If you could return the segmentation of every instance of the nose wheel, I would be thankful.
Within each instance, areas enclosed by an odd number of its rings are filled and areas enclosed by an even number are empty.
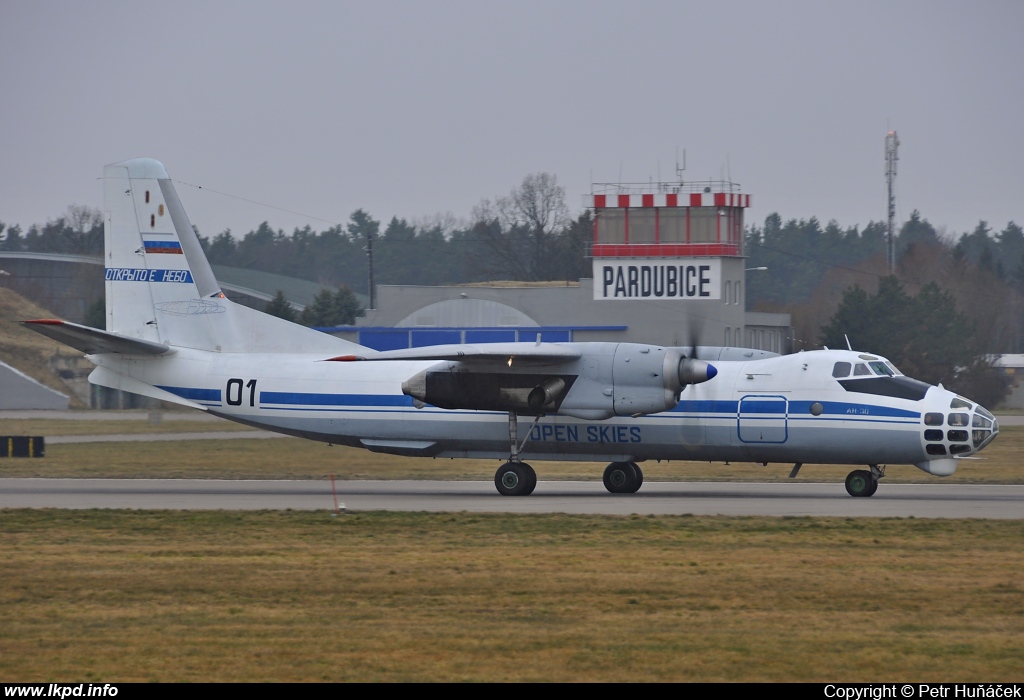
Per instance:
[[[612,462],[606,469],[603,476],[603,482],[606,489],[612,493],[636,493],[643,483],[643,474],[641,469],[635,462]]]

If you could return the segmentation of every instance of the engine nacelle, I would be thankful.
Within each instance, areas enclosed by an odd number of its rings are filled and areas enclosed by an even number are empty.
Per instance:
[[[642,415],[670,410],[675,407],[685,386],[709,380],[718,373],[708,362],[689,358],[683,349],[630,343],[586,343],[579,346],[585,349],[581,358],[547,367],[540,364],[516,363],[513,356],[506,366],[473,362],[442,362],[411,377],[402,384],[403,392],[417,400],[440,408],[500,411],[512,411],[525,415],[558,413],[590,420],[603,420],[615,415]]]
[[[680,393],[685,386],[706,381],[716,376],[717,370],[707,362],[689,358],[680,349],[629,343],[620,343],[616,349],[613,363],[614,415],[631,415],[655,413],[672,409],[678,404]]]

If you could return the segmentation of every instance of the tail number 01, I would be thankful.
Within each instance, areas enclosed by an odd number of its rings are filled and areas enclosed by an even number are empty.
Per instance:
[[[234,406],[238,406],[242,404],[244,391],[243,390],[243,379],[237,378],[232,378],[228,380],[226,387],[226,398],[227,404]],[[248,406],[255,406],[255,393],[257,380],[251,379],[246,383],[244,383],[244,387],[248,389]]]

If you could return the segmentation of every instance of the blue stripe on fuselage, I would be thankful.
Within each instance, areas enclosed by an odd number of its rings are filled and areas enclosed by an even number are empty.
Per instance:
[[[162,389],[186,399],[202,402],[221,402],[221,391],[218,389],[209,389],[182,387],[166,386],[156,385],[157,388]]]
[[[822,415],[849,417],[863,416],[908,418],[919,419],[921,414],[916,411],[879,405],[857,403],[826,401],[818,401],[823,407]],[[683,400],[669,412],[676,413],[697,413],[723,417],[737,417],[739,401],[717,401],[703,400],[699,401]],[[810,416],[810,406],[815,401],[801,400],[788,402],[788,416],[797,416],[803,414]],[[779,399],[766,396],[765,400],[769,401],[773,410],[777,407]],[[751,398],[746,398],[744,405],[744,412],[751,403]]]
[[[274,392],[260,391],[260,404],[311,406],[383,406],[406,407],[413,405],[412,397],[404,395],[343,394],[308,393],[288,392]]]

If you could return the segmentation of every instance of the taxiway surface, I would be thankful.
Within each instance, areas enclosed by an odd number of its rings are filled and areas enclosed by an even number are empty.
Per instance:
[[[348,512],[373,510],[609,514],[656,514],[949,518],[1024,519],[1024,485],[881,484],[876,495],[870,498],[850,498],[841,483],[647,482],[637,495],[612,495],[598,482],[541,481],[532,496],[514,498],[498,496],[491,482],[398,480],[392,481],[337,481],[338,498]],[[87,479],[0,478],[0,508],[81,508],[273,510],[292,509],[333,511],[334,505],[330,482],[309,480]]]

